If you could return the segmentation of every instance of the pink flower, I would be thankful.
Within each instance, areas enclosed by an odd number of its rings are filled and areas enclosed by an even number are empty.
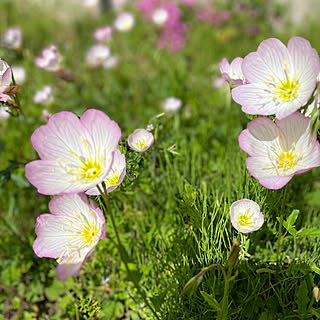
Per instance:
[[[94,39],[98,41],[103,43],[107,42],[111,39],[112,33],[112,27],[110,26],[104,26],[106,27],[99,28],[94,31]]]
[[[113,154],[117,147],[121,134],[119,126],[100,110],[90,109],[83,114],[80,119],[71,112],[62,112],[52,115],[47,124],[35,130],[31,137],[31,141],[34,148],[39,154],[40,159],[27,164],[25,168],[25,173],[27,178],[38,190],[38,192],[46,195],[78,193],[83,192],[93,187],[102,182],[109,172],[111,168],[113,160]]]
[[[61,68],[61,59],[60,54],[57,49],[55,45],[52,45],[47,48],[45,48],[42,52],[42,56],[35,59],[35,64],[40,68],[48,71],[52,71],[55,72],[60,70]]]
[[[311,136],[310,131],[310,118],[306,117],[300,113],[296,112],[281,120],[277,120],[275,124],[271,119],[262,117],[253,120],[248,124],[248,128],[240,133],[239,140],[240,148],[251,156],[246,160],[247,167],[250,174],[257,179],[265,187],[269,189],[280,189],[292,179],[294,175],[308,171],[315,167],[320,167],[320,145],[315,136]]]
[[[17,27],[11,27],[9,28],[8,28],[2,37],[2,45],[7,48],[17,50],[21,48],[22,44],[22,36],[21,29]]]
[[[238,57],[237,57],[229,64],[228,60],[225,57],[219,64],[219,68],[222,76],[225,80],[229,82],[231,86],[235,87],[243,84],[247,82],[243,75],[241,67],[243,60],[242,58]]]
[[[251,53],[244,58],[242,65],[242,72],[249,83],[232,89],[232,96],[234,100],[242,106],[242,111],[250,114],[271,115],[275,114],[278,119],[282,119],[288,116],[307,103],[315,87],[320,68],[319,56],[315,49],[313,49],[308,41],[299,37],[294,37],[289,40],[287,48],[279,39],[272,38],[265,40],[259,45],[257,52]]]
[[[154,140],[153,134],[144,129],[137,129],[133,131],[133,133],[128,136],[128,145],[134,150],[138,152],[143,152],[150,148],[151,145],[153,144]]]
[[[114,28],[120,32],[129,32],[134,26],[135,22],[135,18],[133,14],[129,12],[123,12],[117,16],[114,22]]]
[[[230,213],[230,219],[233,226],[236,230],[242,233],[250,233],[260,229],[264,222],[264,217],[260,210],[259,205],[255,202],[251,200],[247,199],[243,199],[237,201],[232,204],[229,211]]]
[[[126,164],[125,155],[121,153],[117,148],[114,153],[114,158],[113,163],[111,169],[108,174],[105,178],[104,181],[107,189],[107,193],[109,193],[118,188],[118,187],[122,182],[126,173]],[[99,195],[100,193],[97,187],[92,188],[87,191],[86,190],[86,194],[91,195]],[[101,184],[99,184],[100,190],[104,190]]]
[[[59,280],[64,281],[72,275],[79,275],[81,268],[83,264],[93,251],[99,240],[105,237],[105,219],[101,211],[94,202],[89,203],[87,197],[83,194],[75,194],[71,195],[63,195],[54,197],[49,204],[49,209],[52,214],[42,214],[37,219],[35,230],[37,237],[34,242],[33,249],[37,256],[57,259],[58,265],[56,269],[56,275]]]
[[[43,120],[46,122],[48,122],[49,118],[53,115],[46,109],[42,109],[41,118]]]

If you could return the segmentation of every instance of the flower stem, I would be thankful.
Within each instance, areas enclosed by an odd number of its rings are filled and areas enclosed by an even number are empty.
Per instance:
[[[280,213],[279,228],[278,233],[277,250],[277,258],[278,266],[280,263],[280,254],[281,242],[282,224],[283,226],[284,212],[285,206],[287,194],[288,184],[285,187]]]
[[[147,299],[146,295],[145,294],[140,288],[139,284],[132,273],[129,267],[128,262],[128,255],[125,248],[124,247],[121,242],[118,231],[115,221],[112,209],[110,205],[109,198],[107,194],[106,189],[104,183],[103,184],[104,193],[99,186],[99,184],[97,187],[101,195],[104,200],[107,211],[109,214],[112,224],[116,237],[118,243],[117,244],[122,262],[124,263],[127,273],[130,279],[133,283],[137,290],[139,294],[143,299],[146,305],[151,311],[157,320],[160,320],[156,312],[151,305]]]

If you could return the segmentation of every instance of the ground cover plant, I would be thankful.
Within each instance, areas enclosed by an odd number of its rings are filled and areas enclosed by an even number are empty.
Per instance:
[[[143,0],[120,5],[118,1],[102,2],[100,12],[88,1],[79,1],[75,15],[67,14],[66,8],[51,9],[31,2],[1,1],[0,94],[0,184],[1,232],[0,319],[319,319],[320,249],[318,243],[320,228],[318,216],[320,208],[318,83],[320,46],[316,25],[276,29],[275,24],[283,22],[281,8],[263,1],[240,1],[236,7],[227,2],[171,1],[153,1]]]

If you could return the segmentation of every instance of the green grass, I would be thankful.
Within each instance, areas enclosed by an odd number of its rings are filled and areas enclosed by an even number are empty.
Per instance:
[[[212,88],[212,77],[219,75],[217,63],[224,57],[244,56],[255,49],[262,39],[274,36],[286,42],[293,34],[289,27],[285,33],[278,34],[273,31],[262,3],[255,19],[249,21],[240,15],[223,27],[217,28],[193,20],[187,45],[180,53],[170,53],[155,49],[156,30],[139,19],[133,31],[127,35],[115,34],[111,50],[122,58],[119,67],[113,70],[89,70],[84,63],[85,52],[94,42],[91,36],[93,29],[112,21],[114,15],[110,12],[98,18],[88,17],[65,26],[52,15],[23,7],[19,9],[13,2],[0,4],[1,34],[7,25],[20,25],[23,29],[25,49],[22,56],[0,47],[0,56],[10,64],[22,64],[27,69],[28,79],[18,92],[23,114],[0,124],[0,170],[5,170],[12,161],[23,164],[38,158],[30,143],[31,133],[44,122],[40,121],[41,108],[32,102],[33,93],[46,84],[52,84],[56,100],[50,112],[72,111],[79,115],[89,108],[97,108],[107,113],[122,129],[122,148],[126,154],[128,173],[123,185],[126,192],[119,189],[111,193],[111,203],[121,235],[121,239],[129,253],[132,271],[162,319],[175,320],[215,319],[218,315],[210,301],[214,298],[220,302],[223,296],[224,282],[222,272],[217,267],[209,270],[193,295],[179,296],[186,283],[203,268],[215,263],[225,266],[234,238],[239,239],[242,249],[239,261],[234,271],[238,276],[230,283],[229,308],[229,319],[310,319],[319,317],[320,311],[312,295],[312,288],[320,283],[319,236],[297,237],[296,241],[284,229],[281,250],[281,265],[276,265],[278,218],[284,190],[267,190],[248,174],[245,164],[246,154],[239,148],[238,137],[249,121],[237,104],[231,103],[229,90]],[[38,194],[24,177],[24,169],[21,165],[6,178],[1,175],[0,204],[1,212],[0,265],[0,319],[118,319],[154,319],[126,275],[126,271],[117,250],[108,238],[101,240],[93,253],[84,265],[79,277],[74,277],[61,284],[54,276],[55,260],[37,258],[32,249],[35,219],[41,214],[48,212],[49,197]],[[285,218],[295,209],[299,210],[295,228],[319,228],[319,168],[297,177],[289,183]],[[239,234],[230,224],[229,209],[231,203],[242,198],[252,199],[258,203],[266,219],[262,229],[246,236]],[[77,79],[77,85],[63,81],[53,74],[36,68],[32,62],[43,47],[55,42],[64,56],[66,67],[71,70]],[[127,148],[126,137],[136,128],[143,128],[150,123],[154,123],[156,140],[153,147],[139,156]],[[183,99],[184,105],[177,114],[155,117],[162,112],[161,103],[166,97],[173,95]],[[320,45],[316,27],[311,27],[297,32],[310,40],[315,48],[320,50]],[[262,32],[256,35],[248,35],[249,26],[258,24]],[[106,216],[106,232],[111,238],[115,237],[110,221]],[[111,274],[107,284],[101,284],[104,269]]]

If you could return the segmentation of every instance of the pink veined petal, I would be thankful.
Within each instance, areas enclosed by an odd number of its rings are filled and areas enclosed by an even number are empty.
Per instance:
[[[38,257],[58,258],[64,255],[66,250],[66,245],[68,241],[70,236],[70,232],[66,231],[70,228],[70,222],[64,217],[51,214],[43,214],[38,217],[36,223],[35,230],[37,237],[34,242],[33,247],[34,251]]]
[[[9,67],[4,73],[2,76],[2,85],[5,86],[9,86],[11,84],[12,80],[11,68]]]
[[[51,116],[47,124],[42,126],[35,130],[31,137],[31,141],[34,148],[38,153],[41,159],[46,160],[57,160],[58,157],[76,164],[78,162],[73,153],[80,155],[87,154],[86,144],[82,140],[90,140],[87,130],[82,124],[77,116],[70,112],[61,112]]]
[[[50,160],[37,160],[29,163],[25,166],[25,174],[30,183],[37,188],[38,192],[45,195],[53,195],[63,193],[77,193],[85,191],[98,183],[96,179],[92,181],[88,182],[77,181],[76,179],[72,180],[70,176],[66,174],[66,173],[56,161]]]
[[[223,73],[228,73],[230,70],[230,66],[228,60],[226,58],[222,58],[224,59],[219,63],[219,68],[222,74]]]
[[[251,156],[263,156],[267,157],[269,151],[272,147],[272,145],[277,145],[280,132],[279,128],[276,125],[271,119],[267,118],[258,118],[251,121],[248,125],[248,129],[242,131],[239,137],[239,142],[240,148]]]
[[[280,120],[285,118],[291,115],[297,111],[302,105],[300,101],[297,99],[296,99],[289,101],[285,102],[281,102],[281,107],[278,108],[275,113],[276,118]]]
[[[292,179],[293,175],[283,176],[279,176],[273,171],[275,170],[272,165],[271,161],[266,157],[260,156],[250,157],[246,159],[246,162],[249,173],[259,181],[261,185],[269,189],[280,189]]]
[[[241,86],[234,88],[231,92],[233,100],[240,104],[242,107],[242,111],[249,114],[254,114],[267,115],[274,114],[278,109],[277,102],[274,101],[274,98],[271,92],[267,92],[267,86],[260,84],[246,84]]]
[[[310,118],[306,117],[299,112],[297,112],[281,120],[277,120],[276,124],[280,128],[283,133],[283,136],[288,138],[281,140],[282,147],[286,150],[290,150],[292,148],[292,144],[294,143],[296,151],[303,151],[304,154],[309,153],[311,150],[316,137],[311,137],[309,129]]]
[[[295,172],[297,174],[311,170],[311,169],[316,167],[320,167],[320,145],[318,141],[315,141],[312,149],[309,154],[305,156],[298,162],[297,167],[299,170]]]
[[[243,59],[244,58],[238,57],[236,58],[232,61],[230,67],[231,65],[231,69],[240,71],[242,74],[242,67]]]
[[[116,149],[118,144],[121,137],[121,130],[116,122],[112,121],[105,113],[99,110],[89,109],[82,115],[80,119],[82,123],[87,129],[89,133],[93,138],[94,143],[96,147],[111,153]]]
[[[67,216],[74,217],[76,211],[77,212],[88,212],[89,208],[88,209],[89,202],[87,196],[83,193],[75,193],[77,194],[63,195],[55,196],[54,198],[50,200],[49,205],[49,209],[52,214],[59,215],[63,215]]]
[[[57,265],[56,270],[56,276],[60,281],[64,281],[68,278],[74,275],[79,276],[80,272],[82,266],[84,261],[79,261],[81,262],[71,264],[65,263],[61,263]]]

